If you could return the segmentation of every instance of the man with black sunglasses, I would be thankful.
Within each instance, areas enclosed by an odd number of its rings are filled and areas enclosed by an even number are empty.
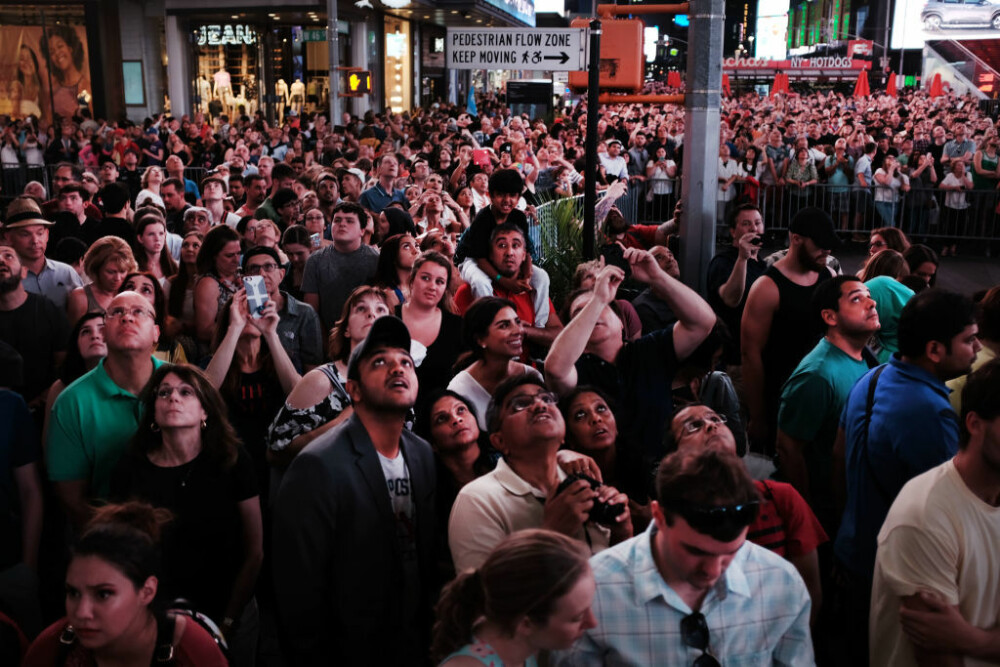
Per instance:
[[[570,650],[557,654],[555,664],[575,667],[604,664],[715,667],[724,664],[772,664],[806,666],[815,664],[809,628],[810,600],[804,583],[792,565],[777,555],[746,540],[748,527],[756,519],[759,499],[754,483],[737,457],[721,447],[685,448],[664,458],[656,478],[657,501],[651,503],[653,520],[647,531],[590,559],[597,587],[593,608],[599,624],[585,633]]]

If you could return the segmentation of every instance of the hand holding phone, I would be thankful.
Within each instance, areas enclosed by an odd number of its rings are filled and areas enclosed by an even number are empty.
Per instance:
[[[248,310],[253,319],[261,319],[263,310],[269,299],[263,276],[256,275],[254,276],[244,276],[243,280],[245,287],[247,296]]]

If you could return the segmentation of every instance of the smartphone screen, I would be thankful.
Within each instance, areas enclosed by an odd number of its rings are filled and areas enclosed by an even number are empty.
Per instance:
[[[246,290],[248,302],[248,309],[251,315],[255,319],[260,319],[262,316],[262,312],[268,301],[268,296],[263,276],[258,275],[256,276],[244,276],[243,280]]]
[[[312,247],[316,248],[320,247],[321,243],[321,235],[317,233],[310,235]]]

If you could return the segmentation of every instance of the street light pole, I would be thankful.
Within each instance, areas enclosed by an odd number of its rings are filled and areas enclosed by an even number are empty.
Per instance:
[[[327,30],[329,62],[329,109],[331,129],[340,123],[339,74],[339,35],[337,26],[338,20],[338,0],[327,0]]]

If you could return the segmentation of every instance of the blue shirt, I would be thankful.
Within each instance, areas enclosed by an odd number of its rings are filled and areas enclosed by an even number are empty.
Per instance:
[[[38,275],[28,269],[26,276],[22,281],[22,285],[27,292],[44,296],[53,302],[60,310],[65,310],[68,293],[75,288],[83,286],[82,280],[75,270],[67,264],[46,258],[42,271]]]
[[[657,531],[654,523],[644,533],[593,556],[590,561],[597,586],[592,608],[598,624],[588,631],[568,650],[553,654],[554,665],[580,667],[603,665],[666,666],[691,665],[702,652],[686,646],[681,637],[680,621],[693,612],[662,577],[652,556],[651,543]],[[705,598],[699,610],[705,617],[709,631],[709,650],[722,664],[771,666],[775,665],[806,666],[815,664],[809,625],[811,601],[802,579],[791,564],[771,551],[747,541],[739,550],[724,573]]]
[[[384,189],[380,183],[376,183],[374,186],[361,193],[359,203],[365,208],[376,214],[381,213],[392,201],[406,202],[403,190],[395,190],[391,194]]]
[[[950,391],[942,381],[924,369],[894,356],[878,379],[874,399],[867,449],[863,444],[865,410],[872,370],[860,379],[849,394],[840,423],[845,432],[847,497],[842,523],[834,545],[835,556],[854,574],[872,577],[875,560],[877,536],[893,500],[908,480],[950,459],[957,453],[959,437],[959,420],[949,402]],[[889,496],[884,498],[877,485]]]

